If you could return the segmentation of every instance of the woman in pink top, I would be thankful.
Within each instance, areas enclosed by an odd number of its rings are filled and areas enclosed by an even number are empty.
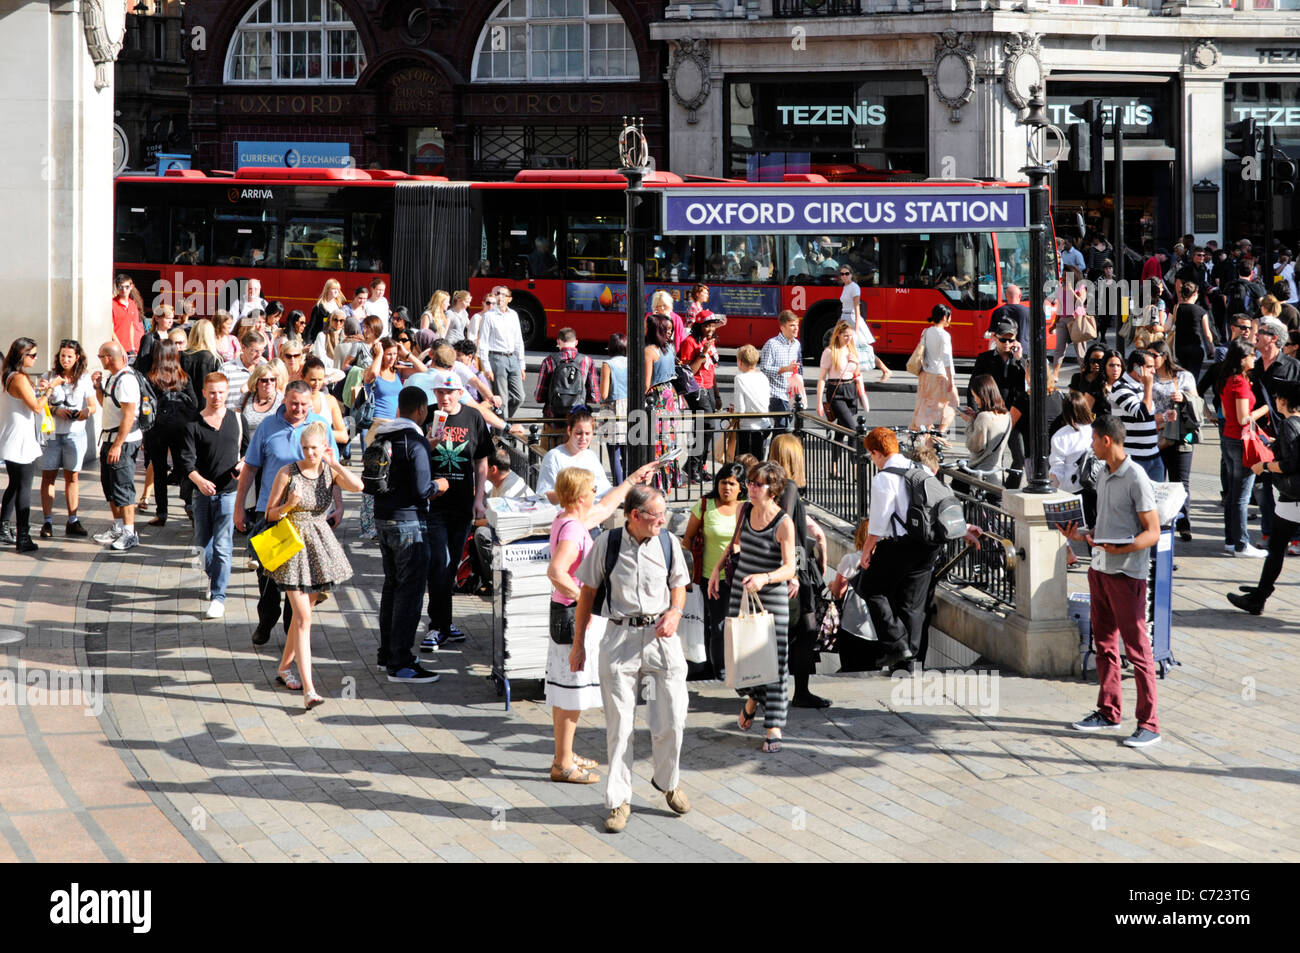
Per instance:
[[[562,509],[550,532],[551,559],[546,573],[553,586],[550,608],[550,637],[545,686],[546,701],[553,709],[555,755],[550,773],[551,781],[588,784],[601,780],[591,769],[597,763],[573,754],[573,742],[581,710],[603,706],[598,673],[598,651],[588,651],[583,671],[572,672],[570,666],[576,602],[581,588],[574,574],[593,545],[588,529],[603,522],[620,506],[633,484],[645,482],[653,467],[647,464],[596,502],[594,477],[588,470],[575,467],[560,470],[554,488]]]

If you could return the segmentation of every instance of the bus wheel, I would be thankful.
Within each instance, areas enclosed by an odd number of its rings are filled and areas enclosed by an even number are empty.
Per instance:
[[[814,364],[819,363],[822,351],[830,346],[830,336],[839,318],[838,301],[835,308],[819,308],[810,313],[805,323],[803,336],[805,361],[811,360]]]
[[[543,348],[546,328],[543,309],[536,303],[530,300],[522,300],[516,299],[514,303],[515,309],[519,316],[521,333],[526,348]]]

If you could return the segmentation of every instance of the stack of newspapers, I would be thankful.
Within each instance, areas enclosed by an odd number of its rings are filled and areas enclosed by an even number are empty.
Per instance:
[[[509,543],[532,536],[548,534],[560,508],[542,499],[508,498],[487,499],[487,520],[501,543]]]
[[[493,575],[501,607],[498,621],[501,641],[499,656],[505,678],[532,679],[544,678],[549,647],[549,609],[552,586],[547,576],[550,554],[549,541],[545,539],[531,539],[522,541],[495,545],[493,551]]]

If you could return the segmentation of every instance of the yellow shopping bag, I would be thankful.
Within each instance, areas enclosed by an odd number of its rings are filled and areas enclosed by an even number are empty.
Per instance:
[[[250,539],[251,544],[263,569],[271,573],[295,554],[304,548],[304,543],[292,522],[287,519],[282,519]]]

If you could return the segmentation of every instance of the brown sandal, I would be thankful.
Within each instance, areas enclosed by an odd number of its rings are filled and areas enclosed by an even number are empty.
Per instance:
[[[554,763],[551,768],[550,777],[551,781],[561,783],[590,784],[597,783],[601,777],[576,763],[567,769],[561,769]]]

